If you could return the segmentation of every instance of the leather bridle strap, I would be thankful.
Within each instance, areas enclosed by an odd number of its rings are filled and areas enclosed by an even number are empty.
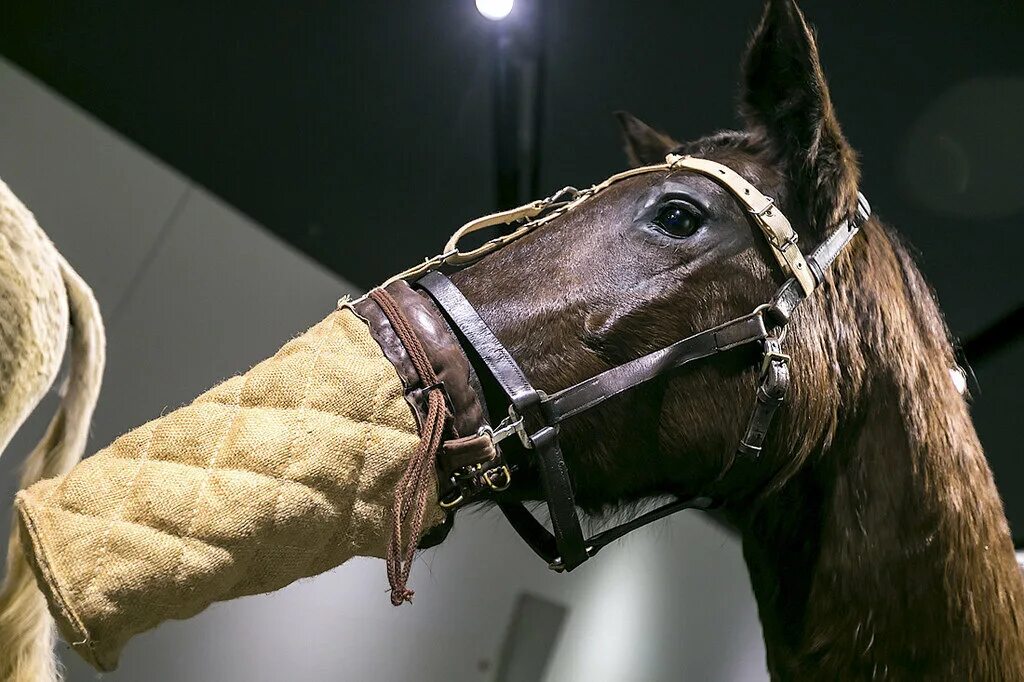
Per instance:
[[[542,486],[545,492],[555,538],[537,523],[525,508],[509,512],[510,504],[500,505],[510,522],[537,553],[551,563],[560,551],[565,562],[574,567],[587,559],[583,536],[575,506],[575,497],[568,471],[560,448],[557,425],[547,424],[528,439],[522,420],[539,406],[542,396],[529,382],[519,366],[455,285],[442,273],[435,271],[423,276],[416,284],[428,293],[456,330],[462,334],[506,394],[511,404],[510,415],[515,415],[524,446],[535,449]],[[523,515],[530,518],[544,533],[540,533],[526,522]]]
[[[785,318],[778,323],[785,324],[795,307],[805,298],[803,286],[794,276],[785,282],[770,304],[758,307],[750,313],[708,330],[700,332],[659,350],[608,370],[577,384],[542,398],[541,405],[550,424],[557,424],[660,375],[694,361],[743,345],[766,340],[771,337],[764,318],[769,311],[778,315],[782,310],[786,311]],[[860,223],[870,215],[870,209],[863,195],[859,195],[857,218],[846,220],[823,241],[805,261],[815,276],[815,286],[824,280],[824,274],[841,251],[857,233]],[[766,363],[772,357],[782,357],[780,348],[766,347]]]
[[[517,410],[522,411],[537,404],[541,400],[537,390],[530,384],[521,368],[508,351],[500,342],[458,288],[442,273],[435,271],[424,276],[414,284],[427,291],[441,310],[445,312],[470,345],[475,350]]]
[[[843,221],[812,253],[807,259],[808,266],[819,284],[824,281],[824,274],[839,255],[859,231],[860,226],[871,216],[871,207],[863,193],[857,193],[858,204],[854,216]],[[770,305],[771,311],[776,322],[785,325],[793,312],[806,297],[804,291],[793,279],[789,279],[779,289]]]
[[[794,277],[806,297],[811,294],[816,284],[814,274],[805,262],[798,245],[798,236],[786,217],[774,204],[774,199],[763,194],[747,180],[727,166],[707,159],[671,153],[663,163],[629,169],[611,176],[600,183],[582,191],[567,187],[547,199],[531,202],[517,208],[477,218],[459,228],[445,246],[444,252],[389,278],[381,288],[397,280],[412,281],[443,266],[462,266],[472,263],[520,238],[546,223],[573,210],[616,183],[647,173],[686,170],[708,177],[727,190],[745,208],[770,244],[774,256],[788,276]],[[511,226],[511,230],[501,234],[468,251],[459,250],[460,241],[467,236],[498,225]]]
[[[513,528],[535,553],[548,563],[549,567],[559,572],[572,569],[583,562],[568,562],[562,558],[559,548],[560,544],[556,534],[552,534],[522,503],[498,501],[497,504]],[[636,529],[686,509],[708,509],[714,507],[714,500],[708,496],[689,499],[678,499],[660,506],[619,525],[596,534],[585,541],[585,557],[589,558],[595,555],[604,547]]]
[[[732,320],[712,329],[700,332],[659,350],[608,370],[593,377],[542,399],[541,404],[550,422],[557,424],[656,377],[694,361],[743,345],[763,340],[769,336],[764,319],[765,307],[760,307],[750,314]]]
[[[727,166],[707,159],[669,153],[665,160],[672,169],[684,169],[692,171],[712,179],[725,188],[747,209],[771,246],[771,251],[782,268],[801,288],[805,296],[810,296],[817,283],[798,246],[798,236],[784,213],[774,205],[774,199],[763,194],[753,185],[738,173]]]

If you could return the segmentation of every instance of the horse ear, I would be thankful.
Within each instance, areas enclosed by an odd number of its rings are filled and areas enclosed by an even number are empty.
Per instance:
[[[678,147],[679,143],[669,136],[653,128],[630,113],[623,111],[616,111],[615,115],[620,125],[623,137],[625,151],[630,164],[634,167],[662,163],[669,152]]]
[[[749,130],[775,154],[775,161],[782,163],[795,185],[798,200],[809,209],[808,220],[824,231],[850,214],[855,208],[859,174],[855,153],[845,139],[835,114],[821,65],[814,35],[794,0],[767,0],[762,19],[749,45],[744,64],[745,88],[742,99],[741,111]]]

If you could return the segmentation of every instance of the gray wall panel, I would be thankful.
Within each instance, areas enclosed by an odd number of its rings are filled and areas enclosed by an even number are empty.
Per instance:
[[[186,189],[187,180],[66,101],[4,59],[0,59],[0,176],[35,214],[38,221],[93,288],[105,314],[110,315]]]

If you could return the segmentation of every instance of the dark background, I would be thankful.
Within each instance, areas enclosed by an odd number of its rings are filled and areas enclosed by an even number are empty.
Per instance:
[[[495,25],[479,16],[471,0],[273,3],[269,2],[115,2],[6,2],[0,10],[0,52],[117,130],[364,289],[439,249],[447,235],[465,220],[495,208],[491,76]],[[901,230],[918,249],[920,263],[934,286],[954,334],[968,340],[1024,303],[1024,278],[1019,265],[1024,246],[1024,4],[1016,0],[976,0],[970,3],[865,1],[802,3],[818,32],[822,56],[844,131],[863,157],[864,190],[878,214]],[[723,2],[552,0],[542,6],[547,71],[539,187],[545,194],[565,184],[587,185],[625,166],[611,111],[625,108],[683,140],[734,124],[740,55],[761,8],[757,0]],[[981,387],[974,414],[1018,536],[1024,532],[1024,471],[1019,434],[1024,346],[1018,338],[974,360]],[[523,21],[522,1],[507,22]]]

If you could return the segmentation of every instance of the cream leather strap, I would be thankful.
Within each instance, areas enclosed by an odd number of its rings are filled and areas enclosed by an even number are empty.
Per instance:
[[[799,237],[781,210],[774,206],[774,200],[758,191],[752,184],[727,166],[705,159],[671,154],[665,159],[672,168],[691,170],[712,179],[730,191],[736,199],[745,205],[764,234],[782,268],[799,282],[805,296],[809,296],[816,286],[816,280],[797,244]]]
[[[516,240],[549,221],[572,210],[615,183],[643,174],[684,169],[698,173],[715,181],[729,191],[751,214],[764,235],[783,270],[797,280],[806,298],[815,289],[816,280],[798,246],[798,236],[785,216],[770,197],[764,195],[740,175],[726,166],[707,159],[670,154],[664,163],[634,168],[615,174],[598,184],[581,191],[566,188],[549,199],[534,201],[516,208],[480,217],[461,226],[446,243],[444,252],[388,279],[381,287],[397,280],[414,280],[445,265],[466,265]],[[489,227],[520,223],[512,230],[468,251],[461,251],[458,244],[462,238]]]

